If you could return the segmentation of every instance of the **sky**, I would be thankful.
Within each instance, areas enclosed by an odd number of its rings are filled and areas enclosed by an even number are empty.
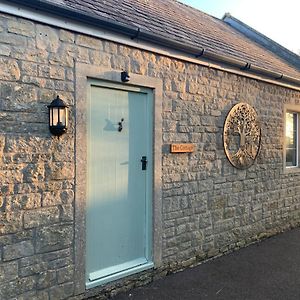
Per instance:
[[[292,51],[300,54],[300,0],[218,0],[178,0],[181,2],[197,8],[202,11],[221,19],[225,13],[228,12],[234,17],[245,23],[260,32]]]

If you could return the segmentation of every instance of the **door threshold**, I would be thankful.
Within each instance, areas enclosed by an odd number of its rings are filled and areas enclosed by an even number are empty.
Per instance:
[[[98,286],[103,285],[109,282],[114,281],[121,278],[126,277],[130,275],[138,273],[154,267],[154,263],[153,262],[150,262],[143,264],[117,273],[116,273],[97,279],[96,279],[92,281],[86,282],[86,289],[89,289]]]

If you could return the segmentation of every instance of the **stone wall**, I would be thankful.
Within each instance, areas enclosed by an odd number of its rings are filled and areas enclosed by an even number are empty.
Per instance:
[[[74,137],[73,128],[59,140],[49,135],[47,106],[58,92],[72,106],[74,102],[74,62],[70,57],[61,61],[58,51],[62,46],[62,40],[73,36],[24,20],[1,14],[0,21],[0,183],[0,299],[9,299],[15,297],[19,299],[49,299],[59,299],[61,295],[69,296],[73,294],[73,240],[74,202]]]
[[[80,298],[97,293],[101,294],[103,298],[120,290],[143,284],[168,273],[196,264],[200,261],[244,246],[254,241],[300,224],[300,173],[286,174],[283,169],[283,108],[286,103],[299,104],[300,93],[289,89],[143,51],[101,40],[2,14],[0,18],[0,236],[0,299],[62,299],[74,296],[74,242],[75,118],[75,62],[102,66],[118,71],[122,70],[163,79],[163,155],[162,159],[163,211],[163,265],[160,269],[142,273],[76,297]],[[261,121],[262,131],[262,146],[257,162],[247,170],[238,170],[232,167],[224,153],[222,139],[223,126],[227,113],[233,105],[240,102],[247,102],[255,108]],[[70,130],[58,140],[49,134],[47,106],[58,93],[70,106]],[[196,143],[196,152],[189,154],[169,154],[169,145],[175,142]]]

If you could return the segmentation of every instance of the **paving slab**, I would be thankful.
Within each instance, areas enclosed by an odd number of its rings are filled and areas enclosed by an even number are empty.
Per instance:
[[[178,273],[167,276],[148,285],[118,295],[112,300],[123,300],[127,299],[134,300],[177,300],[226,299],[235,299],[240,300],[244,299],[267,300],[300,300],[300,228],[296,228],[239,250]]]

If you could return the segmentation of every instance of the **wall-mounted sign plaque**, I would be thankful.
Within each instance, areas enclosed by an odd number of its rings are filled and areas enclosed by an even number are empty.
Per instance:
[[[261,130],[256,111],[248,103],[241,103],[234,106],[229,112],[225,121],[223,134],[224,148],[227,157],[233,166],[240,169],[245,169],[250,167],[254,162],[260,150],[261,136]]]
[[[194,152],[195,148],[195,145],[193,144],[171,144],[171,145],[170,149],[171,153],[183,153]]]

